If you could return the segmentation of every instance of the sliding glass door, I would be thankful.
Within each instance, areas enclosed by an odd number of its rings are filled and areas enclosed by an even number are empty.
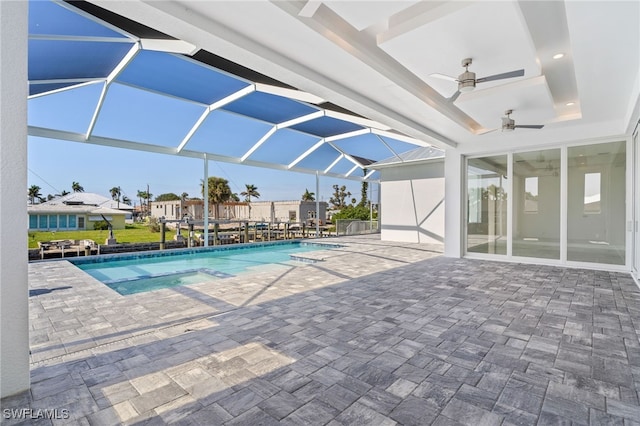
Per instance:
[[[622,141],[472,158],[467,159],[467,200],[466,247],[467,253],[480,253],[555,260],[559,262],[581,262],[617,265],[626,265],[626,142]]]
[[[505,187],[507,171],[507,155],[469,159],[467,168],[468,198],[467,233],[467,251],[481,253],[506,254],[507,224],[507,191]]]
[[[617,142],[568,148],[568,237],[567,260],[625,265],[626,212],[625,206],[626,192],[626,142]]]
[[[560,149],[547,150],[513,154],[513,249],[513,256],[560,259],[560,154]]]

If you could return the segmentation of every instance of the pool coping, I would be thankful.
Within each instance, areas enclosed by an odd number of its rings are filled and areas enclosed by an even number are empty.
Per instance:
[[[48,259],[31,261],[30,263],[48,262],[65,260],[76,266],[84,264],[99,263],[117,260],[130,260],[157,257],[173,256],[214,251],[243,250],[258,247],[263,247],[292,244],[320,246],[328,249],[344,247],[339,244],[322,243],[306,240],[284,240],[286,241],[264,242],[219,246],[195,247],[189,248],[160,250],[154,250],[130,253],[117,253],[101,255],[95,255],[71,258]]]

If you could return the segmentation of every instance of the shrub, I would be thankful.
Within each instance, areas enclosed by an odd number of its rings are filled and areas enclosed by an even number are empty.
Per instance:
[[[160,225],[157,218],[153,217],[149,217],[148,220],[148,227],[150,231],[150,232],[155,233],[160,232]]]
[[[341,209],[339,213],[334,214],[332,217],[332,221],[334,222],[339,219],[350,219],[365,220],[369,220],[370,211],[368,207],[362,206],[356,206],[350,205]],[[375,211],[374,213],[374,218],[377,216]]]
[[[94,230],[107,230],[109,229],[109,225],[106,221],[102,220],[100,221],[94,222],[93,227]]]

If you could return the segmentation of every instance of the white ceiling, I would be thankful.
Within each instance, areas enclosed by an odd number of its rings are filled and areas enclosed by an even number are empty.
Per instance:
[[[158,2],[94,0],[93,3],[303,90],[440,147],[456,146],[466,152],[522,147],[628,134],[638,117],[640,85],[640,1],[409,1],[168,1]],[[431,77],[432,72],[455,76],[462,72],[461,60],[468,57],[474,59],[470,68],[478,78],[519,69],[525,69],[525,76],[478,84],[474,92],[464,93],[452,104],[447,98],[456,93],[456,83]],[[518,129],[513,132],[487,131],[497,129],[506,109],[512,109],[516,124],[545,124],[542,130]],[[565,53],[562,59],[551,59],[555,53]]]

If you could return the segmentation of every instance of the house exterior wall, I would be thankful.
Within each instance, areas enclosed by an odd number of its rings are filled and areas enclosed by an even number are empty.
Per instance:
[[[94,223],[103,220],[99,215],[91,214],[74,214],[65,212],[55,213],[35,213],[29,213],[28,228],[31,231],[51,231],[74,230],[93,230]],[[114,230],[125,229],[126,217],[128,213],[123,212],[121,215],[105,215],[112,225]],[[84,220],[84,227],[80,226]]]
[[[122,215],[112,215],[110,220],[108,215],[107,217],[112,226],[112,229],[115,230],[125,229],[125,214]],[[103,220],[101,217],[93,215],[87,215],[86,223],[85,228],[88,230],[94,230],[94,223],[99,222]]]
[[[443,244],[445,232],[445,195],[444,162],[440,161],[423,164],[384,168],[381,171],[381,240],[422,243]]]
[[[445,203],[447,207],[447,213],[445,217],[445,238],[444,255],[448,257],[461,257],[463,253],[463,247],[462,243],[463,233],[463,216],[464,212],[462,202],[464,181],[462,179],[463,167],[464,159],[460,152],[456,150],[451,149],[445,151]]]
[[[201,200],[189,200],[185,202],[178,200],[169,201],[151,202],[150,215],[155,218],[165,217],[168,220],[182,220],[185,214],[196,220],[203,220],[204,216],[204,202]],[[248,215],[248,206],[244,203],[226,203],[218,205],[218,215],[215,214],[215,206],[211,205],[209,209],[210,218],[227,219],[233,220],[246,218]]]
[[[316,203],[305,201],[259,201],[251,203],[251,210],[247,203],[226,203],[218,206],[218,219],[241,220],[261,221],[268,222],[272,219],[272,204],[273,206],[273,220],[280,222],[300,222],[315,218],[316,212]],[[182,219],[183,215],[180,209],[181,201],[151,202],[151,216],[157,218],[164,217],[169,220],[175,220]],[[203,220],[203,202],[196,203],[192,200],[183,204],[183,209],[185,213],[197,220]],[[326,224],[327,202],[320,202],[320,220]],[[210,217],[215,219],[214,206],[210,206]]]
[[[28,2],[0,1],[0,209],[0,397],[8,396],[29,388],[29,323],[27,262],[21,260],[27,251],[27,239],[25,235],[27,224],[26,206],[23,188],[27,188],[27,66]]]
[[[272,219],[272,203],[273,205],[273,220],[279,222],[302,222],[310,219],[309,212],[312,212],[313,219],[316,214],[316,203],[305,201],[278,201],[272,202],[265,201],[261,202],[251,202],[251,220],[259,220],[267,222]],[[320,219],[322,223],[326,223],[327,202],[320,202]]]

